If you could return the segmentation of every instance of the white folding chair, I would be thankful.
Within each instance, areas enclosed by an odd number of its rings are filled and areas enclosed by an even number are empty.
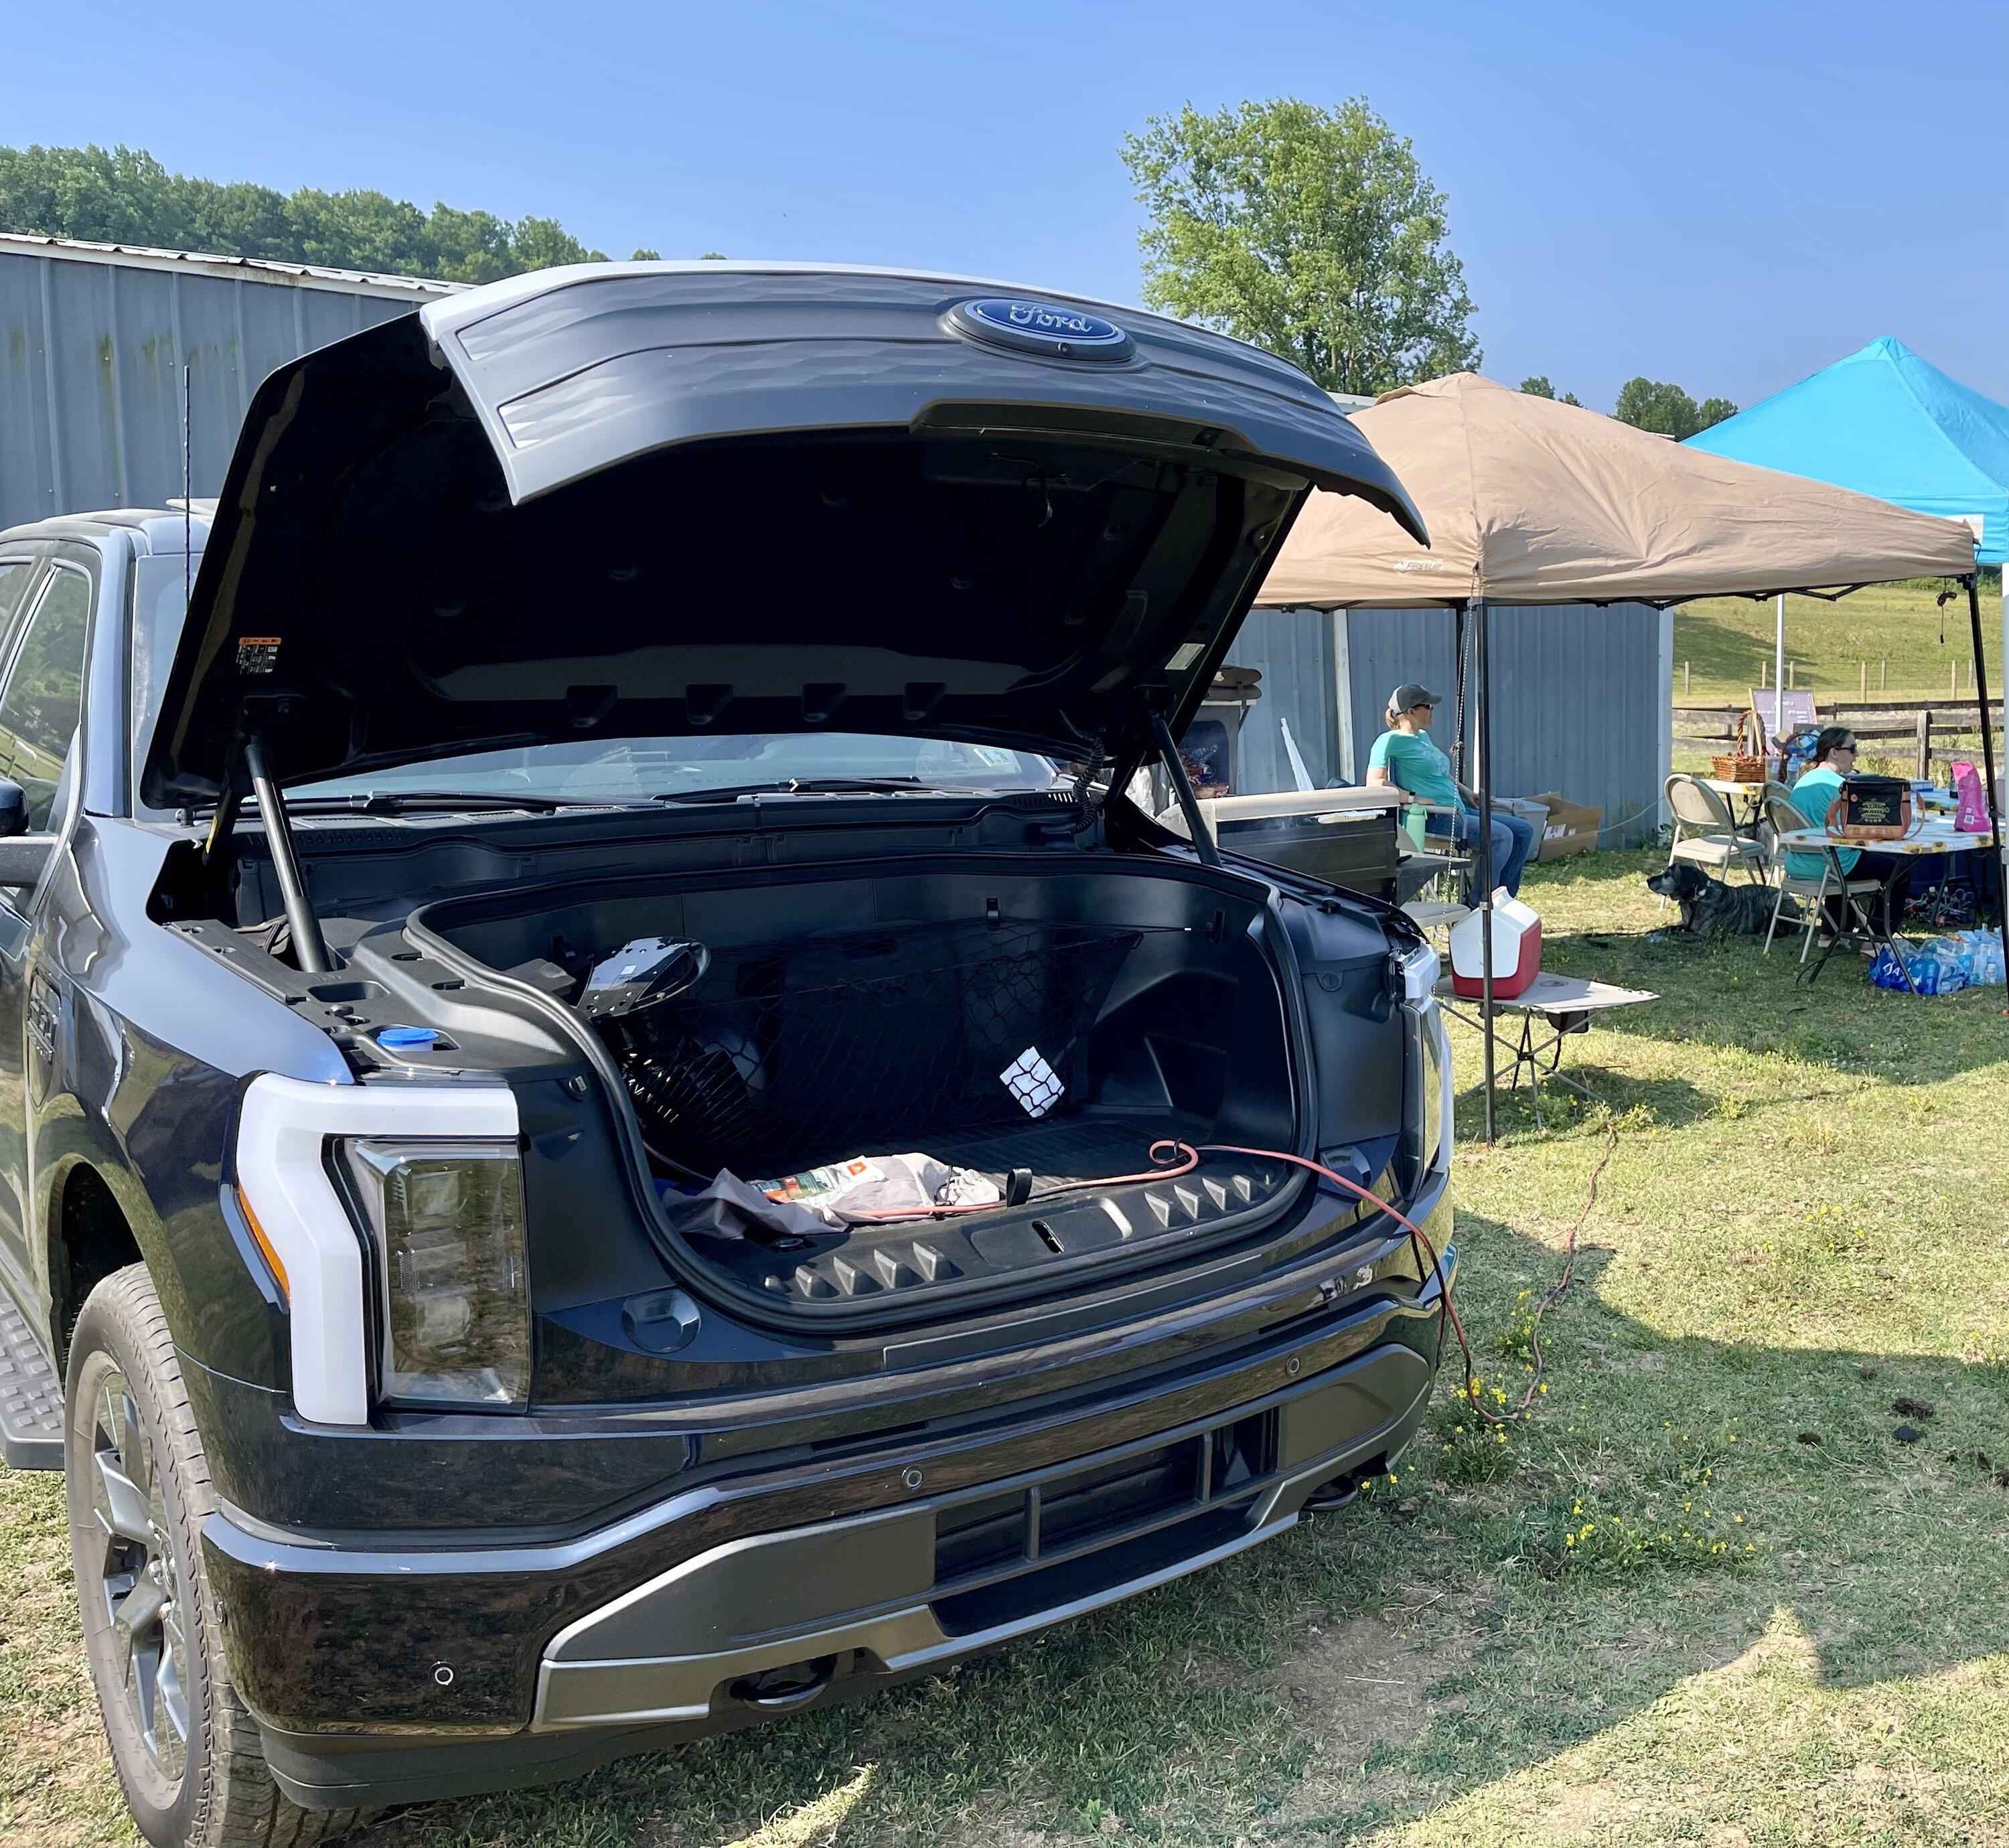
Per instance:
[[[1669,864],[1681,861],[1719,871],[1726,877],[1731,868],[1741,866],[1754,883],[1764,883],[1770,859],[1763,844],[1738,833],[1728,806],[1717,793],[1693,776],[1677,773],[1666,779],[1665,799],[1674,821]]]

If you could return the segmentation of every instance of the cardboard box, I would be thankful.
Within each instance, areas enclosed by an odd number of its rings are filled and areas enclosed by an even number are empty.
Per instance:
[[[1598,846],[1602,822],[1602,807],[1572,802],[1559,794],[1550,792],[1536,798],[1549,810],[1536,857],[1540,862],[1550,862],[1571,855],[1596,850]]]

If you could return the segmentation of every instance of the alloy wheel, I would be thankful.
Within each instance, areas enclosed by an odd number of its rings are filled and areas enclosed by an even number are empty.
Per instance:
[[[186,1766],[189,1734],[183,1592],[168,1535],[158,1461],[124,1375],[114,1368],[104,1377],[92,1411],[90,1492],[102,1549],[93,1554],[122,1693],[158,1772],[171,1786],[179,1783]]]

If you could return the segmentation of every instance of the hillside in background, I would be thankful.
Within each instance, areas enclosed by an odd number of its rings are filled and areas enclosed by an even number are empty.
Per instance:
[[[1857,698],[1866,661],[1871,697],[1876,697],[1881,671],[1890,694],[1948,696],[1950,672],[1963,694],[1971,687],[1969,623],[1964,590],[1940,611],[1934,597],[1948,586],[1937,579],[1866,588],[1833,604],[1802,596],[1787,599],[1788,655],[1798,665],[1794,685],[1812,689],[1819,698]],[[1762,659],[1769,685],[1774,645],[1774,602],[1724,598],[1678,605],[1674,612],[1674,697],[1684,700],[1684,664],[1692,672],[1691,699],[1698,703],[1743,699],[1758,681]],[[1992,692],[2001,691],[2001,592],[1999,573],[1984,574],[1982,602],[1986,670]]]
[[[436,203],[430,211],[366,188],[333,193],[305,187],[288,194],[250,182],[221,182],[172,173],[144,150],[93,147],[0,148],[0,230],[199,251],[477,284],[560,264],[605,260],[607,253],[586,247],[554,219],[528,215],[514,221]]]

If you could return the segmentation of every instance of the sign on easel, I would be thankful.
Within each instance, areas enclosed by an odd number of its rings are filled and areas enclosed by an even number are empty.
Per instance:
[[[1784,729],[1778,724],[1780,690],[1774,689],[1755,689],[1750,690],[1750,704],[1764,728],[1766,749],[1774,749],[1780,738],[1790,735],[1798,727],[1816,723],[1816,703],[1811,690],[1794,689],[1784,692]]]

